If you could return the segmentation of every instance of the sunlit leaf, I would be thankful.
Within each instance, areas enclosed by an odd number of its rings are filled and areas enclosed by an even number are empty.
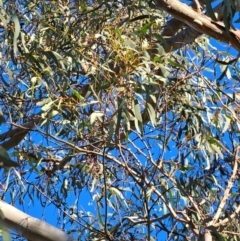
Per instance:
[[[12,18],[15,26],[14,27],[14,37],[13,41],[14,51],[15,55],[18,51],[17,46],[17,40],[19,36],[20,32],[20,25],[19,20],[17,16],[18,15],[13,15]]]
[[[104,116],[104,113],[102,112],[93,112],[90,116],[90,122],[91,124],[95,122],[95,120],[100,118]]]
[[[150,103],[147,103],[147,110],[151,121],[154,126],[156,125],[156,116],[155,111]]]

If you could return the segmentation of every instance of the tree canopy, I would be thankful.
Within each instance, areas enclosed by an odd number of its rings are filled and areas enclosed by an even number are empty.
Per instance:
[[[12,240],[89,240],[98,241],[148,240],[239,240],[240,235],[239,216],[240,207],[239,180],[240,87],[239,82],[239,66],[240,32],[237,27],[240,2],[223,0],[219,2],[198,0],[186,1],[173,0],[73,1],[9,1],[0,1],[0,45],[1,49],[0,100],[1,146],[19,166],[3,173],[1,177],[1,195],[3,200],[18,208],[0,202],[1,220],[0,224],[5,240],[10,240],[8,229],[16,232],[11,235]],[[57,209],[54,219],[54,227],[46,223],[37,224],[35,219],[25,214],[30,206],[42,209],[42,215],[50,208]],[[29,225],[23,221],[29,220]]]

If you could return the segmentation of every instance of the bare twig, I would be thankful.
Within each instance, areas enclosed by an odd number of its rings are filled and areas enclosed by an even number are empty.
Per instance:
[[[229,217],[224,219],[217,223],[216,222],[214,226],[217,227],[225,225],[231,220],[233,220],[240,211],[240,204],[235,211],[235,212],[230,215]]]
[[[222,200],[221,200],[217,210],[214,216],[212,223],[214,225],[216,224],[223,210],[228,198],[229,198],[230,194],[230,192],[236,179],[237,175],[238,167],[239,157],[240,145],[236,148],[234,156],[234,161],[233,159],[234,164],[231,177],[230,178],[228,182],[227,188],[225,190]]]

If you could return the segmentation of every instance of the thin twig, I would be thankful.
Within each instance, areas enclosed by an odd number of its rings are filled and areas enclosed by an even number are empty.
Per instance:
[[[236,179],[237,175],[238,167],[239,158],[240,144],[236,149],[234,156],[234,166],[232,172],[232,174],[228,182],[227,188],[226,188],[222,199],[214,216],[212,223],[214,225],[216,224],[223,210],[225,205],[226,205],[227,199],[229,198],[230,194],[230,192]]]

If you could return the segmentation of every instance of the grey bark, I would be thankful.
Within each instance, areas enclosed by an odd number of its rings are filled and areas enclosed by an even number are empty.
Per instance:
[[[34,218],[24,213],[18,209],[8,204],[1,200],[0,201],[0,210],[3,214],[4,218],[1,217],[1,221],[9,228],[15,231],[20,235],[25,238],[29,240],[36,241],[76,241],[75,239],[67,235],[62,231],[47,223],[36,218]]]
[[[229,35],[222,24],[214,21],[208,17],[197,12],[194,9],[178,0],[155,0],[157,7],[168,13],[174,17],[188,26],[185,30],[186,32],[180,32],[172,38],[167,39],[169,46],[168,51],[175,49],[185,44],[193,41],[197,37],[202,34],[205,34],[216,39],[226,43],[232,45],[235,49],[240,50],[240,31],[231,30]],[[221,20],[223,13],[223,8],[220,4],[214,9],[216,17]],[[187,37],[189,34],[190,38]],[[192,28],[192,30],[187,28]],[[174,23],[176,24],[176,20]]]

